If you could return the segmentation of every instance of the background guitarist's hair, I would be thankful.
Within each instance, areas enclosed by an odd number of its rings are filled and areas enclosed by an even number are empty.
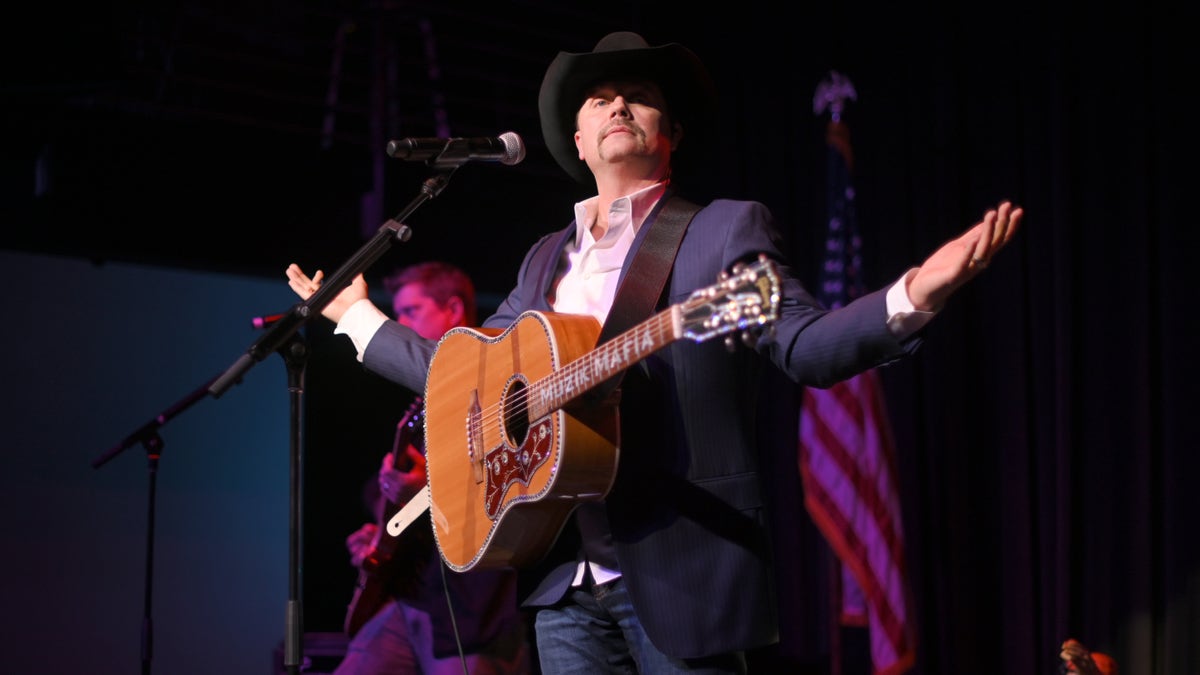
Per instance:
[[[389,295],[394,297],[401,287],[414,283],[420,283],[428,296],[443,308],[451,297],[457,297],[461,299],[464,309],[464,323],[468,326],[477,325],[476,291],[473,283],[464,271],[453,265],[439,261],[430,261],[418,263],[395,271],[383,277],[383,284]]]

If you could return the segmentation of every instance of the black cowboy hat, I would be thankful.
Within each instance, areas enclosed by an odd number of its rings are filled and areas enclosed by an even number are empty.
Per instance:
[[[589,53],[560,52],[550,64],[542,81],[538,102],[543,136],[550,153],[564,170],[579,182],[588,185],[594,180],[585,162],[579,159],[573,136],[576,129],[576,116],[587,89],[599,81],[632,77],[654,81],[663,92],[672,118],[683,126],[687,140],[699,137],[709,116],[716,107],[716,89],[707,69],[692,51],[677,43],[651,47],[641,35],[631,32],[615,32],[604,36]]]

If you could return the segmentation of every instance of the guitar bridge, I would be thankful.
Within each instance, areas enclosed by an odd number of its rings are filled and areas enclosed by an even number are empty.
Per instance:
[[[482,483],[484,479],[484,454],[482,432],[482,413],[477,390],[472,390],[471,395],[471,404],[468,408],[466,421],[467,447],[468,460],[473,472],[474,478],[476,484]]]

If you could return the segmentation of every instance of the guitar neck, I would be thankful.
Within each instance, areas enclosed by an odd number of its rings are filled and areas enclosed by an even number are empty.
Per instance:
[[[681,306],[673,306],[600,345],[594,350],[560,368],[544,378],[532,383],[529,407],[530,419],[537,419],[553,412],[605,381],[681,337]]]
[[[412,462],[408,456],[408,445],[414,445],[419,448],[424,446],[421,413],[424,401],[422,397],[416,397],[410,404],[398,425],[390,454],[394,469],[403,473],[412,469]],[[378,504],[377,523],[382,524],[392,517],[400,507],[385,495],[381,495]],[[377,545],[377,550],[390,551],[396,542],[381,538]]]

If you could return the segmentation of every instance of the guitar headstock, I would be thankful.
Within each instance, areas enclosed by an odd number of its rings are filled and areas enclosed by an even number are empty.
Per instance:
[[[681,305],[682,335],[698,342],[720,335],[742,330],[746,340],[752,331],[766,327],[777,318],[780,297],[778,273],[774,262],[762,255],[752,263],[736,265],[730,272],[724,273],[716,284],[696,291]]]

